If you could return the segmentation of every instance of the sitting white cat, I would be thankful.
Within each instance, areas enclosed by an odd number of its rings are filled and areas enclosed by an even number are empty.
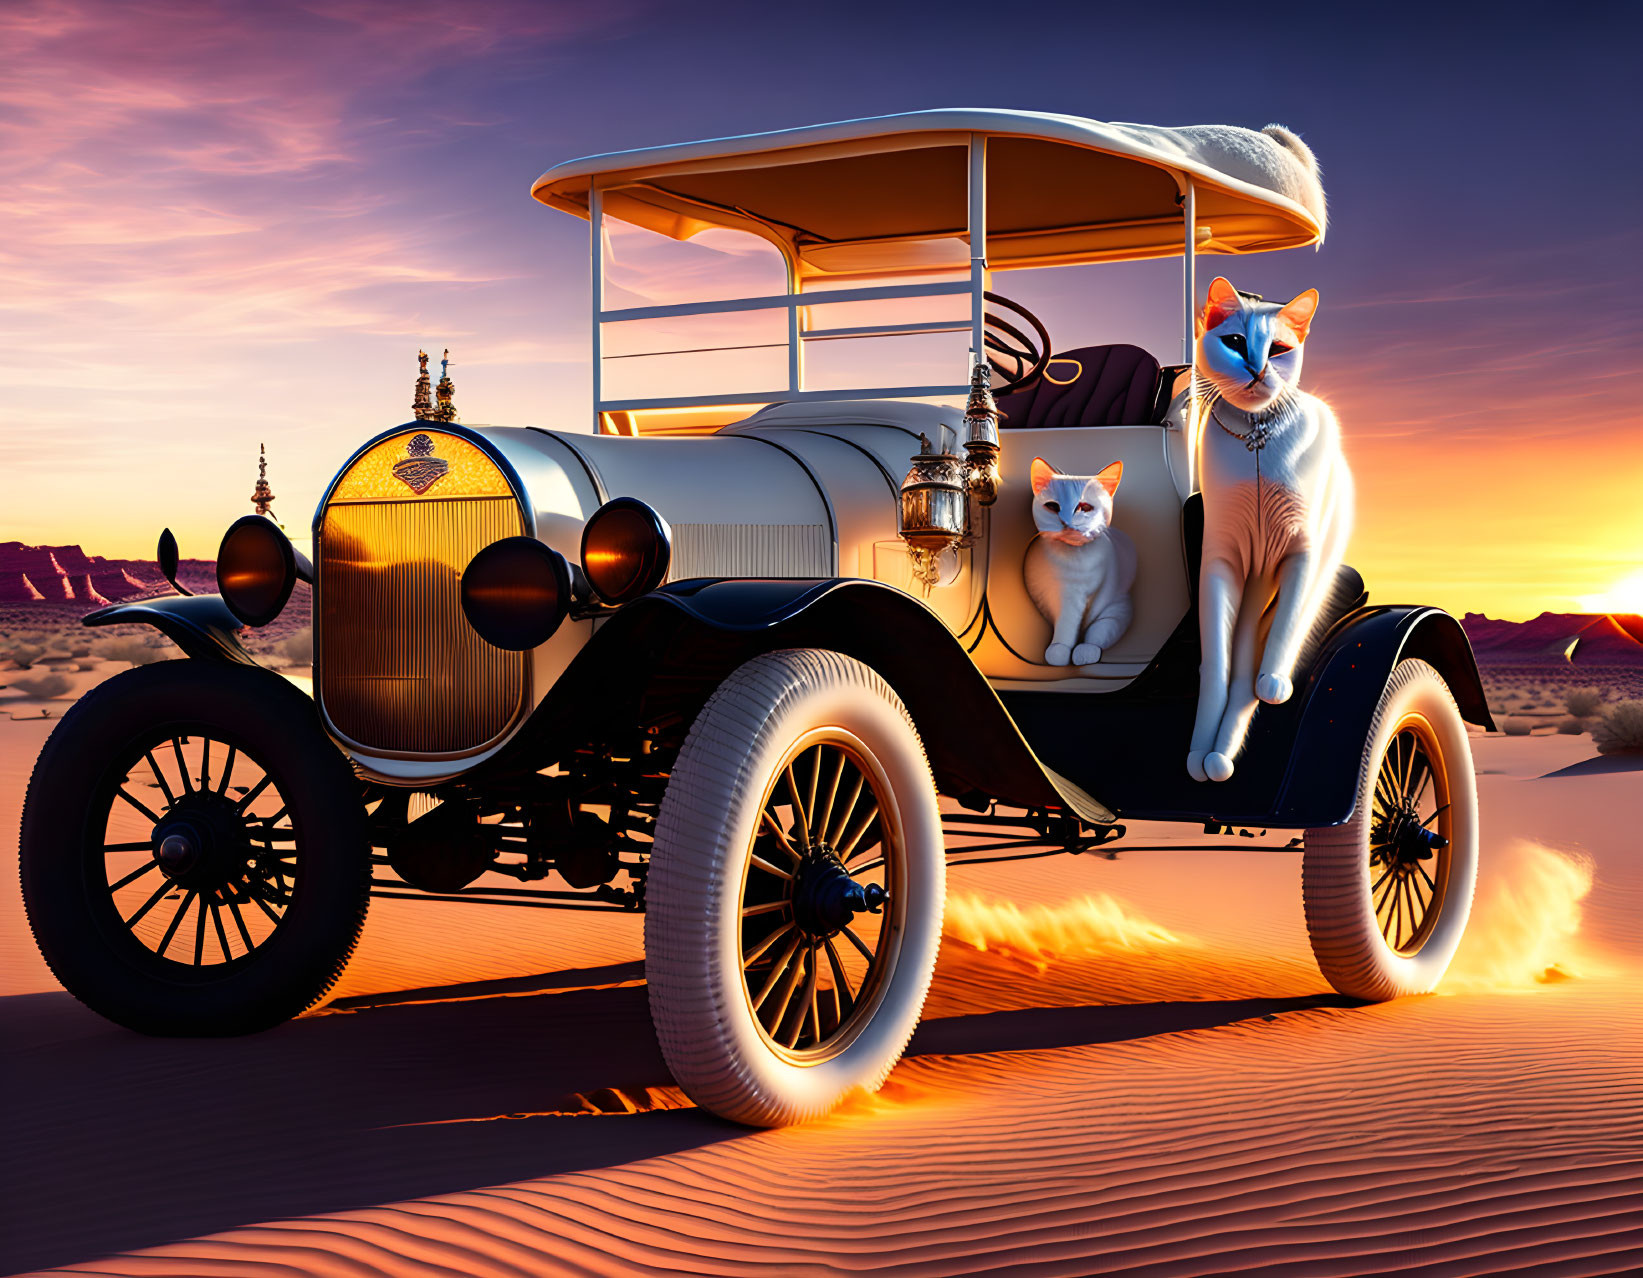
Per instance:
[[[1318,304],[1318,293],[1309,289],[1284,306],[1241,295],[1225,278],[1214,279],[1201,317],[1195,364],[1202,409],[1197,454],[1205,521],[1199,594],[1201,657],[1199,701],[1186,767],[1193,779],[1222,781],[1231,776],[1258,702],[1281,704],[1293,695],[1295,664],[1338,572],[1353,521],[1353,481],[1341,449],[1339,425],[1327,404],[1298,388],[1305,341]]]
[[[1114,497],[1122,475],[1122,462],[1114,462],[1095,476],[1062,475],[1040,457],[1031,466],[1034,521],[1039,533],[1027,549],[1024,565],[1025,585],[1036,606],[1053,625],[1052,639],[1045,652],[1045,663],[1056,666],[1093,664],[1125,633],[1134,615],[1130,593],[1136,577],[1137,553],[1129,536],[1111,527]]]

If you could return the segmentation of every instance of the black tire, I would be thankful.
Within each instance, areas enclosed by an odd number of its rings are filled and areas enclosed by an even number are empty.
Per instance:
[[[325,735],[312,701],[280,676],[258,668],[180,659],[131,670],[102,683],[69,711],[43,748],[30,780],[21,821],[21,886],[30,926],[48,966],[71,994],[109,1020],[149,1035],[215,1036],[255,1032],[291,1018],[316,1003],[338,978],[357,942],[369,900],[370,852],[361,788],[345,758]],[[157,884],[147,917],[152,922],[181,900],[158,953],[138,910],[127,919],[115,873],[142,892]],[[118,823],[138,827],[158,816],[150,833],[151,853],[134,842],[109,844]],[[184,932],[180,959],[168,956],[191,904],[198,923]],[[163,835],[186,821],[186,836],[162,852]],[[212,743],[228,747],[219,751],[220,793],[209,766]],[[197,779],[186,750],[205,752]]]

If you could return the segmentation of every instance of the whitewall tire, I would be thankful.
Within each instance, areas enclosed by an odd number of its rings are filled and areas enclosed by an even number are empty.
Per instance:
[[[734,1121],[760,1126],[791,1124],[824,1115],[854,1090],[875,1091],[900,1057],[920,1017],[940,944],[945,892],[945,852],[936,793],[922,744],[905,707],[876,671],[836,652],[799,649],[759,655],[728,677],[699,714],[677,759],[660,811],[646,894],[646,968],[651,1010],[663,1055],[676,1080],[698,1104]]]
[[[1443,677],[1425,661],[1410,659],[1398,663],[1377,706],[1363,751],[1354,815],[1343,825],[1305,831],[1303,861],[1303,901],[1312,950],[1325,978],[1341,994],[1374,1002],[1432,991],[1448,968],[1467,924],[1477,877],[1478,807],[1472,758],[1465,724]]]

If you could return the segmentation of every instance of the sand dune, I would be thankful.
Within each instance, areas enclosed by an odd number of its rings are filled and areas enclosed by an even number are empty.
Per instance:
[[[956,868],[947,940],[924,1024],[885,1089],[808,1128],[750,1133],[693,1110],[667,1077],[647,1017],[637,918],[378,901],[357,959],[328,1007],[262,1037],[216,1042],[146,1040],[105,1025],[55,989],[20,925],[12,876],[0,914],[1,1012],[11,1109],[0,1267],[146,1275],[970,1272],[1077,1273],[1616,1273],[1643,1266],[1643,942],[1635,922],[1643,911],[1643,773],[1547,776],[1591,753],[1586,738],[1479,739],[1486,854],[1473,932],[1438,996],[1364,1008],[1329,994],[1308,956],[1299,905],[1299,858],[1279,832],[1212,851],[1165,850]],[[49,724],[0,724],[0,835],[12,839],[21,775]],[[1136,825],[1127,845],[1203,844],[1198,831]]]

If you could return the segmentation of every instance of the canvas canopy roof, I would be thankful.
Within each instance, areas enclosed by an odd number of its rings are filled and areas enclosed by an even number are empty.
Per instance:
[[[683,241],[710,227],[745,230],[780,244],[803,276],[927,269],[958,262],[954,246],[966,242],[971,139],[986,138],[986,259],[992,269],[1181,255],[1184,251],[1182,194],[1189,182],[1196,196],[1196,251],[1243,253],[1304,246],[1323,239],[1325,199],[1313,164],[1265,132],[1224,125],[1154,127],[1035,112],[972,108],[932,110],[594,156],[554,166],[532,185],[535,199],[583,218],[589,217],[590,186],[597,179],[604,213]]]

